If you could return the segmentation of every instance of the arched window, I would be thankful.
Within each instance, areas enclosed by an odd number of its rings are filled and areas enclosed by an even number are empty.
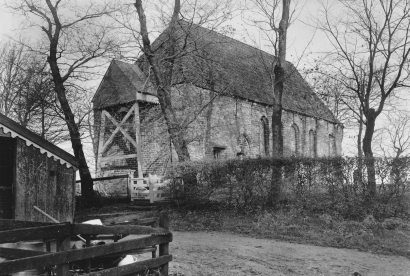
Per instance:
[[[298,155],[300,151],[299,146],[300,148],[299,141],[299,129],[297,125],[295,124],[293,124],[291,128],[291,139],[292,137],[291,144],[291,153],[294,155]]]
[[[266,156],[270,155],[269,154],[269,138],[270,134],[269,129],[269,123],[268,119],[264,116],[262,116],[260,124],[260,154]]]
[[[309,157],[314,158],[316,157],[316,145],[315,132],[312,130],[310,130],[309,133]]]
[[[249,138],[246,134],[243,134],[239,136],[237,140],[237,154],[243,155],[245,156],[249,156],[250,143]]]

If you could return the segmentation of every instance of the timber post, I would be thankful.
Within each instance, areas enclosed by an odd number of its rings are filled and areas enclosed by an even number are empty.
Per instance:
[[[66,236],[68,237],[62,237],[58,239],[57,240],[56,250],[57,252],[61,252],[66,251],[70,249],[70,236]],[[70,276],[71,274],[69,270],[69,264],[68,262],[66,263],[58,264],[56,267],[56,275],[61,276]]]
[[[158,226],[167,230],[169,230],[169,226],[170,222],[168,212],[164,211],[163,210],[160,214],[159,219],[159,224]],[[169,242],[161,244],[159,244],[159,257],[166,255],[169,255]],[[162,265],[161,266],[161,272],[163,276],[168,276],[169,264],[167,263]],[[171,236],[172,238],[172,233],[170,233]]]

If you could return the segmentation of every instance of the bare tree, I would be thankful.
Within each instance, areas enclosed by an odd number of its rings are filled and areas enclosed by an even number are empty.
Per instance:
[[[194,52],[202,52],[199,48],[192,49],[192,45],[188,43],[192,21],[196,21],[199,25],[207,23],[214,26],[220,24],[230,17],[230,9],[225,9],[228,5],[223,6],[222,2],[213,4],[211,8],[203,8],[207,5],[200,6],[199,1],[185,2],[185,6],[181,6],[180,0],[175,0],[172,13],[168,16],[161,13],[163,22],[167,22],[167,27],[162,35],[167,37],[164,42],[166,48],[165,52],[158,53],[154,50],[149,37],[149,31],[147,25],[147,20],[141,0],[136,0],[135,5],[138,16],[140,29],[139,34],[142,40],[142,50],[149,66],[149,71],[152,77],[152,80],[156,88],[162,113],[164,117],[171,140],[178,156],[179,161],[186,161],[191,159],[187,148],[188,144],[186,134],[186,130],[191,120],[184,120],[178,117],[178,113],[171,100],[171,92],[173,88],[172,77],[174,66],[181,58]],[[177,29],[182,27],[179,24],[180,16],[184,19],[188,19],[187,29],[181,38],[181,33]],[[206,108],[199,108],[203,111]]]
[[[274,101],[272,117],[272,129],[273,139],[272,144],[274,156],[283,156],[283,150],[282,117],[282,99],[284,83],[285,79],[288,77],[285,73],[285,67],[287,47],[287,31],[291,23],[292,17],[296,11],[296,7],[291,8],[291,0],[276,0],[272,1],[258,0],[251,0],[250,10],[254,13],[252,17],[247,19],[250,24],[255,26],[263,32],[264,37],[268,42],[270,48],[272,48],[276,59],[274,64],[272,64],[273,70],[267,67],[267,70],[272,71],[271,77],[272,93],[274,97]]]
[[[139,17],[141,33],[143,44],[143,50],[151,67],[155,80],[159,100],[162,112],[164,116],[171,139],[175,147],[180,162],[181,161],[186,161],[190,159],[189,153],[187,148],[187,144],[184,138],[184,133],[180,123],[178,121],[176,113],[171,102],[171,90],[170,83],[167,84],[164,77],[161,73],[161,69],[157,59],[154,59],[154,55],[148,35],[148,29],[145,15],[141,0],[136,0],[135,5]],[[170,22],[168,32],[172,35],[175,30],[175,25],[178,20],[181,7],[180,0],[175,0],[174,11]]]
[[[380,136],[379,134],[377,138],[378,146],[385,157],[394,158],[398,158],[402,157],[409,156],[410,152],[410,115],[408,111],[404,110],[392,110],[386,113],[387,116],[383,127],[379,130]]]
[[[367,161],[368,186],[367,188],[369,199],[375,198],[376,190],[375,168],[373,157],[372,143],[375,130],[376,120],[385,108],[386,100],[393,95],[398,88],[407,86],[409,77],[408,71],[409,67],[408,58],[410,51],[410,43],[409,39],[410,7],[409,1],[394,0],[384,1],[344,1],[338,1],[337,12],[339,16],[332,12],[331,7],[323,5],[323,10],[318,23],[319,28],[326,33],[334,49],[328,55],[332,68],[337,74],[339,82],[354,93],[360,104],[365,120],[365,127],[363,141],[363,151]]]
[[[67,132],[61,127],[64,122],[60,117],[56,109],[57,104],[55,95],[53,91],[54,86],[48,70],[47,64],[36,55],[28,51],[21,44],[8,42],[1,46],[0,55],[0,112],[11,118],[46,139],[52,142],[60,142],[64,139]]]
[[[251,19],[250,22],[261,30],[262,30],[274,52],[275,56],[274,64],[269,65],[265,65],[271,79],[272,93],[274,100],[272,111],[272,152],[275,157],[279,157],[283,156],[283,144],[282,121],[283,106],[282,101],[284,90],[284,81],[290,76],[285,73],[285,69],[287,46],[287,32],[295,9],[290,10],[291,0],[276,0],[272,1],[258,0],[252,0],[252,9],[256,15],[256,19]],[[281,185],[282,180],[280,167],[273,168],[270,193],[271,205],[278,205],[281,194]]]
[[[117,49],[117,43],[121,43],[120,39],[114,35],[113,31],[104,19],[106,15],[114,11],[112,6],[102,1],[98,3],[91,1],[84,2],[55,0],[24,0],[9,3],[8,7],[26,16],[29,27],[39,27],[43,35],[42,40],[39,47],[31,47],[32,50],[45,56],[49,65],[54,85],[54,89],[68,129],[74,154],[79,162],[79,172],[81,179],[81,193],[84,198],[90,198],[94,197],[93,183],[84,153],[79,126],[67,95],[72,84],[77,80],[82,80],[84,71],[91,68],[98,66],[98,58],[103,57]]]
[[[24,47],[16,43],[12,43],[8,42],[1,45],[0,54],[0,112],[7,116],[15,118],[16,116],[13,112],[23,92],[24,85],[23,84],[27,82],[26,74],[25,70],[27,69],[26,55],[24,53]]]

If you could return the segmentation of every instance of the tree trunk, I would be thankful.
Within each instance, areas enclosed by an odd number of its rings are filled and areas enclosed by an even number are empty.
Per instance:
[[[275,99],[275,103],[273,104],[272,121],[273,155],[275,157],[281,158],[283,155],[283,144],[282,121],[282,105],[283,83],[284,74],[285,75],[283,67],[275,65],[275,83],[274,88],[276,96]]]
[[[357,147],[358,152],[357,171],[357,176],[356,174],[357,179],[355,179],[355,184],[360,185],[361,189],[362,187],[364,191],[365,190],[363,186],[363,157],[362,142],[363,122],[363,112],[361,107],[359,111],[360,116],[359,121],[359,129],[357,141],[358,146]]]
[[[176,114],[171,101],[171,83],[167,84],[165,77],[161,72],[160,67],[157,60],[154,58],[155,54],[152,50],[148,34],[145,13],[143,9],[141,0],[136,0],[135,5],[139,19],[144,52],[153,73],[153,76],[157,90],[158,97],[162,113],[164,116],[169,134],[180,162],[182,162],[190,160],[190,156],[188,151],[187,144],[184,138],[184,129],[178,121]],[[171,20],[169,29],[171,45],[168,47],[174,47],[173,36],[174,27],[177,21],[180,8],[180,0],[175,0],[174,12]],[[173,79],[170,75],[168,83]],[[167,70],[171,72],[173,70]],[[167,62],[171,63],[170,60]]]
[[[74,155],[78,159],[79,165],[79,173],[81,181],[81,194],[84,199],[91,199],[94,197],[93,182],[85,156],[78,127],[75,121],[74,115],[68,103],[65,92],[65,88],[63,83],[59,82],[57,78],[54,77],[54,72],[52,69],[53,73],[53,78],[55,85],[55,91],[59,100],[62,110],[63,110],[66,123],[69,130],[70,138]]]
[[[374,199],[376,192],[375,162],[372,150],[372,140],[374,133],[375,127],[376,113],[374,109],[369,109],[369,111],[365,113],[366,119],[367,120],[365,132],[363,140],[363,150],[365,157],[365,161],[367,169],[368,178],[367,189],[367,193],[370,200]]]
[[[283,158],[283,144],[282,121],[282,99],[285,75],[284,67],[286,60],[286,52],[287,32],[289,21],[290,0],[283,0],[282,5],[282,17],[280,21],[278,30],[276,30],[278,39],[278,44],[277,59],[274,70],[275,77],[274,90],[274,97],[275,101],[273,105],[272,119],[273,157]],[[270,195],[271,205],[276,206],[278,205],[281,197],[282,175],[282,170],[281,166],[274,166],[272,170],[271,197]]]
[[[81,138],[78,126],[75,121],[75,118],[67,99],[63,80],[61,76],[57,61],[57,51],[58,37],[59,33],[57,33],[56,38],[51,39],[50,44],[50,54],[47,60],[50,66],[54,84],[54,89],[64,114],[65,120],[68,128],[74,156],[78,159],[79,165],[79,173],[81,180],[81,194],[83,199],[87,199],[88,205],[92,205],[94,196],[93,182],[86,160],[82,145]]]

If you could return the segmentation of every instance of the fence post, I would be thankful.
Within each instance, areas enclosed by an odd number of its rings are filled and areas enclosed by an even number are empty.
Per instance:
[[[158,226],[167,230],[169,230],[169,224],[170,224],[168,212],[164,211],[163,210],[160,214],[159,219],[159,224]],[[165,243],[163,244],[159,244],[159,256],[168,255],[169,255],[169,243]],[[161,265],[162,276],[168,276],[169,264],[170,263],[165,263],[167,264]],[[168,235],[172,235],[171,233]]]
[[[131,182],[132,178],[132,172],[128,172],[127,185],[127,193],[128,199],[129,197],[132,202],[132,180]]]
[[[65,251],[70,249],[70,237],[68,236],[69,237],[64,237],[57,239],[57,244],[56,246],[57,252]],[[64,264],[59,264],[57,265],[56,274],[58,276],[68,276],[70,275],[69,268],[69,264],[67,263],[62,263]]]
[[[154,193],[153,195],[154,189],[154,183],[151,183],[153,182],[149,180],[149,193],[150,203],[154,203]]]

